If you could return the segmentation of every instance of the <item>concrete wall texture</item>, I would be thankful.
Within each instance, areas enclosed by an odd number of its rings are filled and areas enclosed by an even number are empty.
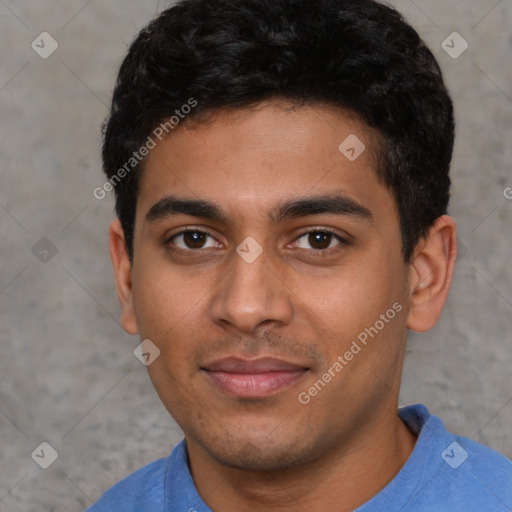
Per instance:
[[[30,2],[26,0],[0,0],[0,117],[2,125],[0,144],[1,185],[0,190],[0,511],[81,511],[126,474],[166,454],[183,435],[158,399],[145,370],[132,352],[140,340],[122,331],[107,244],[108,225],[113,217],[113,197],[97,200],[91,192],[103,183],[99,152],[101,123],[106,115],[118,67],[134,35],[166,5],[155,0],[86,0]],[[512,456],[512,196],[512,0],[399,0],[392,2],[418,30],[438,58],[456,106],[457,138],[452,173],[454,187],[450,212],[458,223],[460,254],[449,302],[438,325],[428,333],[410,335],[399,404],[425,403],[433,413],[441,416],[449,429]],[[48,442],[59,456],[47,470],[38,466],[53,461],[51,450],[41,442]]]

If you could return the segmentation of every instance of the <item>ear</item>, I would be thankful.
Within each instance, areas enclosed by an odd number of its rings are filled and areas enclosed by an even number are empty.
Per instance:
[[[448,215],[443,215],[437,219],[426,237],[419,242],[414,252],[409,268],[410,307],[407,320],[407,328],[417,332],[422,332],[431,329],[437,322],[445,305],[452,280],[457,254],[456,222]]]
[[[134,311],[133,300],[131,272],[131,263],[127,252],[124,231],[119,219],[115,219],[110,226],[109,237],[110,253],[115,275],[118,299],[121,306],[121,326],[130,334],[138,334],[138,330]]]

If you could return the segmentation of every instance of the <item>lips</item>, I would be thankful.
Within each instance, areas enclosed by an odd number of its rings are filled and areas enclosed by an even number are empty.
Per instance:
[[[234,357],[230,357],[210,362],[201,368],[206,376],[219,390],[232,396],[244,398],[260,398],[275,394],[290,386],[298,380],[307,372],[308,368],[282,360],[267,357],[251,360],[242,359]]]

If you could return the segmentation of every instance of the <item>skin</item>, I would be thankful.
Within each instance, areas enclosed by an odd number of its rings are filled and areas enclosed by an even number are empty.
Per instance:
[[[185,433],[192,475],[200,496],[215,511],[353,510],[373,497],[394,478],[412,452],[416,439],[396,414],[407,329],[428,331],[438,320],[449,292],[457,250],[455,222],[448,216],[441,216],[418,244],[410,264],[404,264],[397,209],[391,192],[380,182],[374,170],[375,133],[352,115],[319,105],[294,109],[273,99],[252,109],[216,112],[207,123],[185,123],[150,152],[146,162],[137,201],[133,265],[127,255],[122,227],[116,219],[110,229],[110,244],[124,329],[156,344],[162,353],[147,369],[160,398]],[[230,396],[215,387],[201,368],[211,360],[229,356],[249,358],[271,356],[309,368],[294,384],[270,396],[251,400]],[[371,220],[352,215],[318,214],[272,222],[268,213],[286,200],[339,192],[371,211]],[[298,394],[309,389],[350,347],[358,334],[374,324],[397,302],[403,309],[319,392],[307,404],[299,403]],[[151,222],[145,218],[153,205],[170,194],[184,198],[210,200],[225,212],[227,223],[187,215],[164,215]],[[340,153],[338,145],[352,133],[365,143],[366,149],[353,163]],[[247,237],[253,237],[262,248],[261,256],[249,264],[235,250]],[[183,236],[172,237],[189,228],[208,231],[212,234],[196,242]],[[318,241],[307,234],[331,230],[349,242],[341,244],[335,236]]]

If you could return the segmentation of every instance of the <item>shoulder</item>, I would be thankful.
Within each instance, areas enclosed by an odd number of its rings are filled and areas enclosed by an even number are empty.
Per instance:
[[[459,436],[456,436],[452,446],[448,446],[444,453],[444,458],[445,462],[452,461],[456,456],[456,450],[460,453],[459,457],[462,461],[460,466],[465,472],[469,478],[475,478],[484,486],[491,491],[496,490],[498,495],[502,495],[504,490],[507,495],[508,499],[507,503],[512,507],[512,461],[498,452],[490,448],[465,437]],[[455,457],[451,458],[453,454]]]
[[[479,510],[508,511],[512,510],[512,462],[506,457],[498,452],[471,439],[447,431],[441,419],[430,414],[424,406],[416,405],[402,410],[401,415],[413,431],[419,431],[419,436],[416,457],[415,469],[423,471],[426,478],[410,503],[414,507],[410,510],[424,511],[434,503],[438,504],[438,510]]]
[[[105,492],[101,498],[85,512],[115,512],[119,511],[128,512],[134,512],[142,510],[146,512],[151,512],[154,510],[160,510],[161,506],[164,501],[165,483],[165,477],[170,458],[169,456],[155,461],[145,466],[126,477]]]
[[[190,471],[188,460],[188,453],[185,438],[172,449],[170,456],[153,462],[133,473],[106,491],[100,499],[85,512],[161,512],[165,509],[206,511],[211,510],[204,504],[196,489]]]
[[[437,499],[445,508],[439,507],[439,510],[491,510],[495,512],[509,512],[512,508],[512,462],[507,458],[494,450],[465,437],[453,435],[452,439],[441,454],[442,462],[440,471],[435,474],[423,498],[423,503],[427,503],[433,499]]]

